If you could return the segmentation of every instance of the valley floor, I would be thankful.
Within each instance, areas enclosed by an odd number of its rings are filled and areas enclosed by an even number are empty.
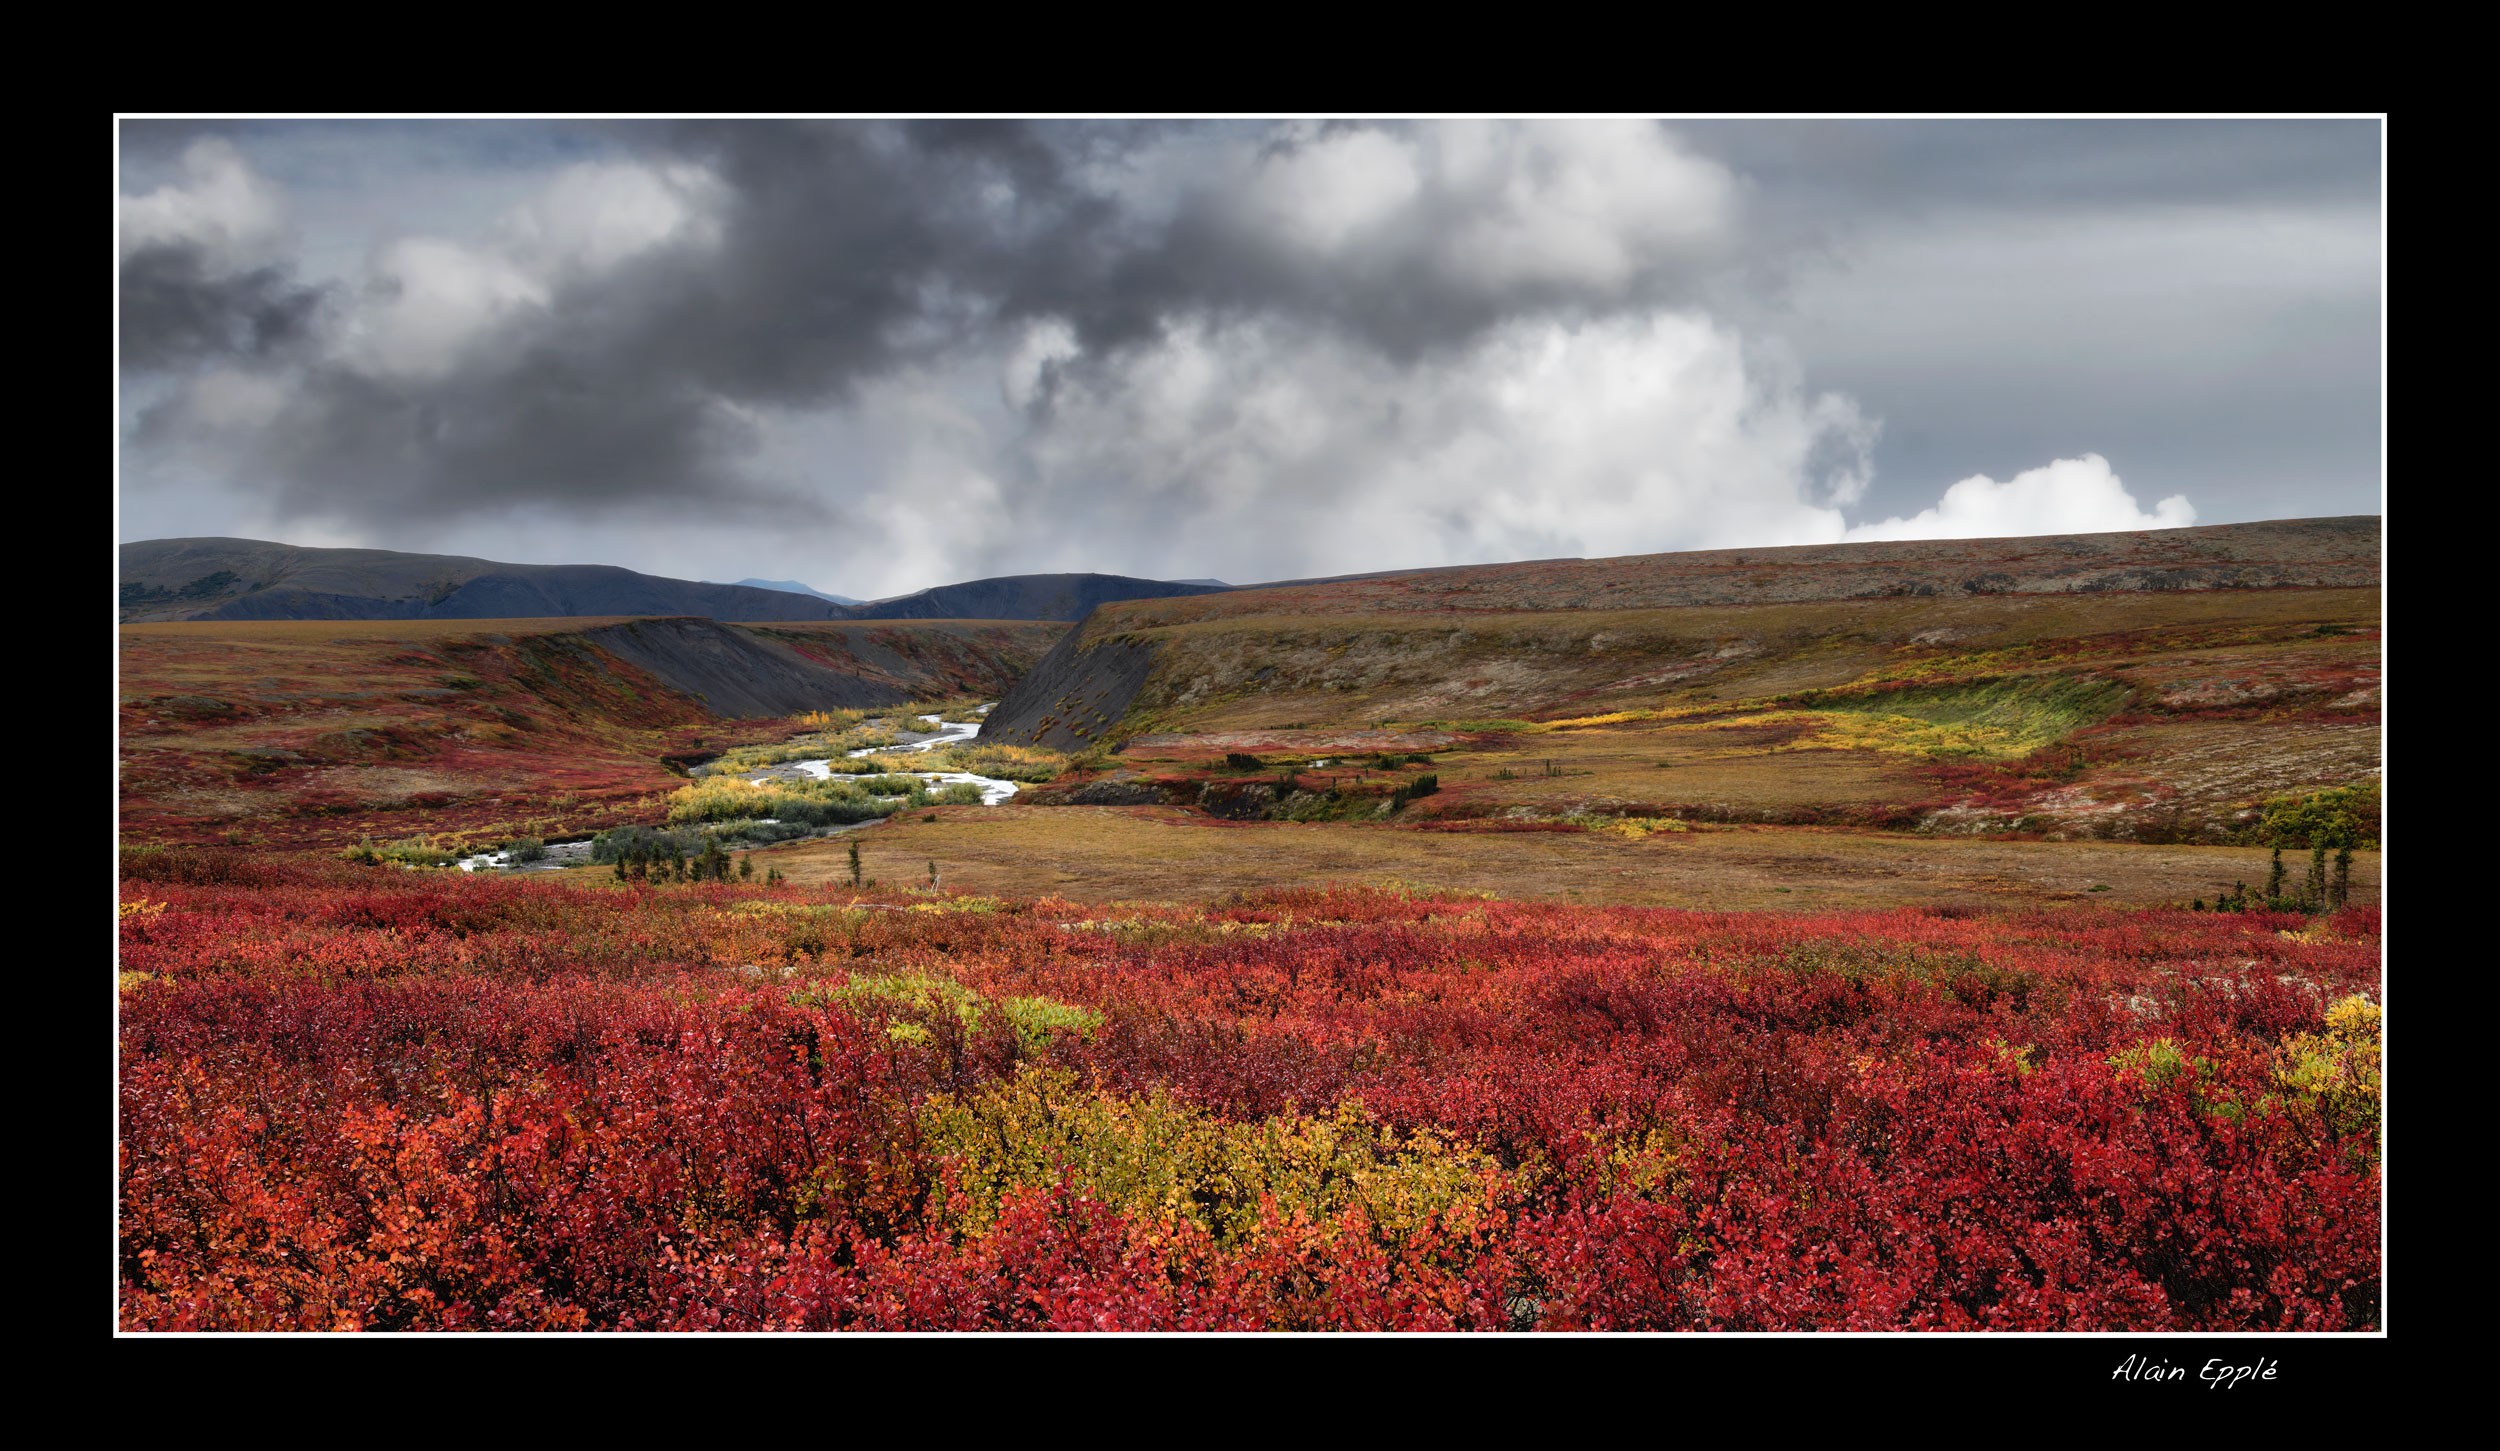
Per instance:
[[[2269,853],[2263,848],[1953,838],[1815,828],[1708,826],[1642,835],[1617,829],[1439,830],[1338,823],[1223,822],[1171,807],[1007,807],[950,807],[898,817],[858,834],[864,875],[892,884],[923,883],[933,863],[946,889],[1015,897],[1059,896],[1078,901],[1210,902],[1247,890],[1338,882],[1489,894],[1510,899],[1731,910],[1762,908],[1832,909],[1933,904],[2012,906],[2091,901],[2130,906],[2179,906],[2265,882]],[[797,844],[760,855],[798,885],[848,882],[848,839]],[[2379,852],[2354,855],[2353,901],[2377,901]],[[2286,853],[2294,878],[2306,866]]]
[[[1630,605],[1514,570],[1489,576],[1491,613],[1359,587],[1219,595],[1106,607],[1086,656],[1060,627],[971,621],[726,628],[680,621],[124,627],[117,974],[119,1322],[123,1328],[1193,1328],[2346,1330],[2380,1325],[2380,600],[2375,587]],[[2311,844],[2352,847],[2346,891],[2304,892]],[[527,871],[424,870],[500,847]],[[995,699],[932,743],[916,716]],[[774,696],[830,672],[855,697]],[[701,643],[748,663],[719,677]]]

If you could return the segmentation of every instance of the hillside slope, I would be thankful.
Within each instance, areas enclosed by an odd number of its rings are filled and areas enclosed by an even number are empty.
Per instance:
[[[2382,529],[2378,516],[2348,516],[2143,531],[1985,539],[1893,541],[1535,561],[1354,576],[1254,586],[1121,615],[1125,627],[1261,617],[1384,613],[1650,609],[1894,598],[1932,599],[2000,595],[2056,595],[2282,588],[2377,587]]]
[[[144,541],[121,546],[121,618],[125,623],[181,619],[254,620],[323,619],[525,619],[608,616],[696,616],[735,621],[841,618],[841,606],[785,592],[664,578],[603,565],[524,565],[473,558],[366,549],[320,549],[244,539],[188,538]]]
[[[125,841],[206,840],[232,833],[279,845],[310,845],[504,825],[550,832],[604,825],[675,781],[666,764],[740,738],[777,738],[799,712],[993,693],[1028,670],[1064,625],[1019,622],[801,623],[759,628],[691,618],[621,620],[176,622],[124,626],[120,632],[121,828]]]
[[[1374,703],[1407,715],[1443,707],[1537,710],[1615,691],[1635,695],[1724,670],[1726,660],[1760,655],[1752,646],[1702,648],[1702,617],[1672,612],[1842,602],[1944,605],[2003,596],[2065,600],[2290,588],[2377,588],[2380,520],[2361,516],[2141,532],[1980,540],[1891,542],[1528,562],[1348,578],[1115,605],[1097,610],[996,707],[986,731],[993,739],[1068,747],[1109,734],[1136,707],[1171,709],[1248,691],[1266,700],[1317,696],[1307,708],[1341,719],[1353,701],[1342,694],[1403,680],[1420,692]],[[1459,657],[1505,667],[1473,684],[1449,679]],[[1605,656],[1593,671],[1566,664],[1570,654]],[[1313,673],[1312,647],[1338,663]],[[1958,628],[1940,615],[1924,632]]]
[[[2377,520],[2361,518],[2060,538],[1865,545],[1498,566],[1103,606],[1064,639],[989,714],[985,739],[1094,753],[1095,769],[1054,787],[1072,799],[1271,815],[1244,802],[1323,788],[1337,796],[1292,807],[1428,820],[1554,821],[1625,817],[2237,841],[2274,796],[2375,782],[2380,688]],[[1431,751],[1438,791],[1400,804],[1378,799],[1395,783],[1363,760]],[[1265,787],[1222,764],[1232,756],[1290,768]]]

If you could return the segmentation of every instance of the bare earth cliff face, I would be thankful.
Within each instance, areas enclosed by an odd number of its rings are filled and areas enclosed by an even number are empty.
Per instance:
[[[738,627],[707,619],[631,619],[582,631],[583,638],[604,653],[643,669],[669,688],[696,699],[710,714],[726,718],[780,716],[813,710],[893,704],[919,693],[977,690],[998,678],[1000,649],[989,637],[1009,633],[984,625],[920,622],[907,642],[878,639],[879,632],[861,625]]]

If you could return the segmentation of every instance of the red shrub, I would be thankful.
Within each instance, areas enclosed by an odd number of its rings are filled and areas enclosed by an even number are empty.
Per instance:
[[[1301,889],[1210,910],[1013,905],[1002,911],[858,910],[786,887],[619,888],[170,856],[138,863],[124,887],[121,968],[149,975],[121,996],[121,1319],[129,1328],[1916,1328],[2350,1329],[2377,1321],[2378,1162],[2276,1076],[2281,1041],[2321,1030],[2326,1003],[2378,989],[2377,909],[2343,911],[2298,940],[2267,915],[2134,912],[1728,914],[1429,899]],[[1097,1094],[1284,1136],[1352,1101],[1378,1130],[1379,1174],[1418,1130],[1440,1155],[1481,1155],[1451,1202],[1377,1225],[1362,1206],[1269,1191],[1254,1224],[1220,1234],[1192,1211],[1229,1171],[1179,1157],[1180,1199],[1123,1200],[1118,1167],[1070,1160],[1012,1182],[979,1230],[967,1228],[961,1162],[930,1147],[925,1110],[943,1096],[977,1096],[1036,1061],[1068,1071]]]

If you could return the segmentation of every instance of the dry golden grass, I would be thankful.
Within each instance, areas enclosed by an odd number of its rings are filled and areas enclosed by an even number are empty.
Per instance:
[[[1649,803],[1706,804],[1741,810],[1816,805],[1857,805],[1909,799],[1923,793],[1921,783],[1908,765],[1870,752],[1780,751],[1794,733],[1760,726],[1711,723],[1669,723],[1562,731],[1517,737],[1506,747],[1437,756],[1432,768],[1452,799],[1560,811]]]
[[[1237,890],[1338,881],[1489,892],[1500,897],[1719,909],[1884,906],[1918,903],[2007,904],[2076,900],[2145,905],[2213,898],[2237,880],[2263,883],[2267,855],[2258,849],[1973,840],[1788,828],[1710,828],[1631,839],[1611,832],[1451,832],[1334,824],[1224,824],[1169,808],[1008,807],[941,807],[837,837],[755,852],[758,872],[775,865],[801,885],[847,881],[849,843],[859,842],[865,875],[890,883],[924,881],[932,861],[948,889],[1009,896],[1057,895],[1084,901],[1207,901]],[[2355,857],[2356,900],[2376,900],[2378,853]]]

